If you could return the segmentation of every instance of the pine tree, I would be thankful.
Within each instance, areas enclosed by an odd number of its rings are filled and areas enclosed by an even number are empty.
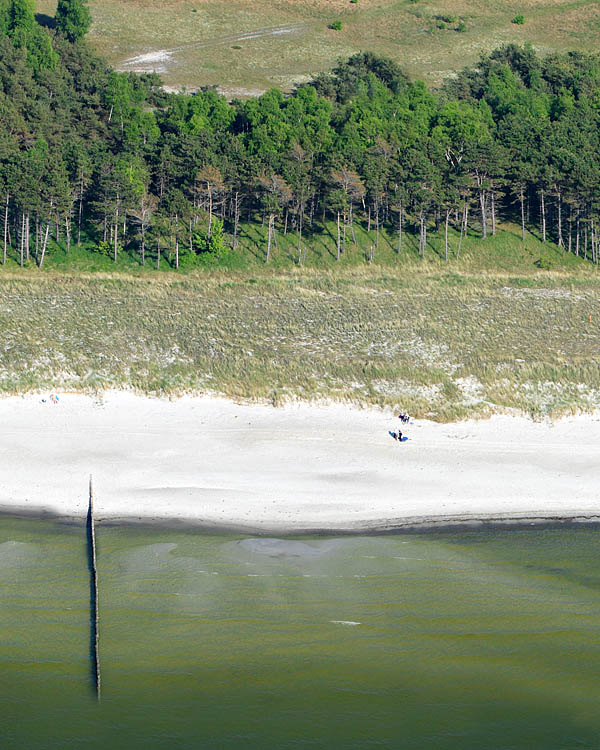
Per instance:
[[[9,19],[9,33],[12,36],[19,32],[31,32],[35,25],[35,8],[33,0],[12,0],[8,11]]]
[[[56,15],[57,28],[72,42],[80,40],[88,32],[91,25],[91,15],[87,4],[87,0],[58,0]]]

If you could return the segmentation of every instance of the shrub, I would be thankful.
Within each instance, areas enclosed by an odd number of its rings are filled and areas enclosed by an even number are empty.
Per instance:
[[[456,30],[458,32],[465,32],[467,28],[465,22],[463,21],[459,21],[461,22],[457,25]]]
[[[352,4],[355,4],[359,1],[357,0],[350,0],[351,5]]]
[[[223,222],[214,216],[212,224],[212,229],[210,238],[209,240],[207,231],[199,230],[194,233],[193,240],[194,253],[188,253],[180,258],[180,265],[187,267],[198,265],[205,266],[209,266],[230,265],[235,258],[233,253],[226,241],[223,229]]]
[[[551,270],[552,266],[552,261],[547,258],[540,258],[534,261],[534,265],[539,269],[544,270]]]
[[[341,30],[342,28],[342,22],[341,20],[337,20],[328,25],[328,28],[334,30]]]
[[[114,245],[107,241],[99,241],[93,248],[94,251],[98,253],[107,257],[113,257],[114,253]],[[118,255],[122,250],[122,246],[118,243],[117,250]]]
[[[525,24],[525,18],[523,14],[518,14],[510,21],[514,24],[522,25]]]

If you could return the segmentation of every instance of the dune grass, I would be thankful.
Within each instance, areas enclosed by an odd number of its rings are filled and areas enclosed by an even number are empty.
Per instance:
[[[420,417],[449,420],[513,409],[537,417],[600,408],[600,369],[598,365],[600,322],[600,273],[597,267],[529,233],[524,244],[516,225],[500,224],[498,235],[482,242],[473,226],[457,259],[458,237],[451,231],[448,263],[444,260],[443,238],[430,233],[424,261],[418,256],[417,237],[405,230],[400,254],[395,232],[383,231],[375,250],[375,236],[359,221],[340,261],[336,261],[335,224],[328,221],[303,238],[302,266],[298,263],[297,234],[279,232],[269,265],[265,265],[265,229],[258,224],[244,225],[231,268],[174,270],[165,255],[159,272],[151,261],[142,269],[134,253],[121,252],[118,264],[85,248],[51,246],[43,271],[33,265],[20,269],[14,256],[0,272],[0,392],[9,393],[54,389],[94,392],[112,388],[130,388],[148,393],[174,395],[185,392],[220,393],[236,398],[263,399],[277,404],[289,399],[347,399],[358,403],[403,408]]]
[[[289,87],[331,67],[336,61],[362,49],[393,57],[412,75],[436,84],[462,67],[477,60],[480,54],[505,43],[531,41],[540,52],[573,49],[597,50],[600,39],[600,7],[595,0],[501,0],[492,4],[487,0],[447,0],[443,3],[424,0],[313,0],[302,2],[287,0],[160,0],[89,0],[94,22],[89,38],[93,46],[113,64],[131,70],[125,61],[142,54],[162,51],[167,53],[136,65],[138,69],[158,71],[170,87],[218,84],[231,96],[252,95],[271,86]],[[57,0],[37,0],[36,7],[41,12],[53,16]],[[342,20],[342,29],[338,31],[327,28],[332,21]],[[519,13],[527,20],[522,26],[510,22]]]
[[[445,421],[514,409],[538,418],[600,408],[600,369],[598,365],[600,325],[600,280],[589,264],[541,271],[529,264],[520,271],[476,270],[475,260],[466,256],[463,265],[405,260],[401,265],[364,263],[334,268],[257,266],[237,271],[200,272],[182,275],[144,271],[103,273],[15,270],[0,275],[0,391],[8,394],[38,390],[79,390],[95,392],[111,388],[129,388],[152,394],[219,393],[235,398],[264,399],[278,405],[287,399],[333,399],[406,409],[415,415]]]

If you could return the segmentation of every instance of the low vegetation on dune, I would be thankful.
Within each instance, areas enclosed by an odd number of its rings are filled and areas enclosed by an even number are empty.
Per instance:
[[[248,96],[277,85],[286,89],[332,67],[337,61],[359,50],[369,50],[396,60],[414,77],[423,78],[436,85],[466,64],[474,63],[480,55],[506,43],[531,41],[539,51],[597,50],[600,40],[600,10],[595,0],[521,0],[516,4],[510,0],[448,0],[444,2],[424,0],[317,0],[311,2],[259,0],[138,0],[133,4],[119,0],[89,0],[94,21],[89,38],[95,49],[121,70],[157,71],[172,88],[217,84],[234,96]],[[53,17],[57,0],[36,0],[38,12]],[[521,14],[527,23],[519,26],[512,21]],[[337,21],[342,22],[339,30],[328,28]]]
[[[416,416],[445,421],[514,409],[538,418],[600,408],[600,370],[597,363],[600,326],[600,282],[578,274],[548,271],[519,276],[504,273],[474,274],[413,264],[399,269],[371,266],[335,270],[298,270],[185,276],[156,274],[135,278],[124,275],[38,275],[15,273],[3,281],[0,302],[0,389],[7,393],[61,388],[95,393],[110,388],[130,388],[151,394],[216,393],[235,398],[265,399],[277,405],[288,399],[335,399],[407,409]]]

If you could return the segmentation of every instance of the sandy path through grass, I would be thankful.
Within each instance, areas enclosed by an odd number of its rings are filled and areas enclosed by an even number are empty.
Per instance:
[[[191,49],[199,49],[250,41],[267,37],[300,36],[310,25],[306,23],[298,23],[283,26],[265,27],[250,31],[232,35],[220,36],[189,43],[168,49],[153,50],[127,59],[117,64],[117,70],[129,72],[156,72],[163,73],[168,71],[168,64],[176,64],[174,57],[176,53]]]

